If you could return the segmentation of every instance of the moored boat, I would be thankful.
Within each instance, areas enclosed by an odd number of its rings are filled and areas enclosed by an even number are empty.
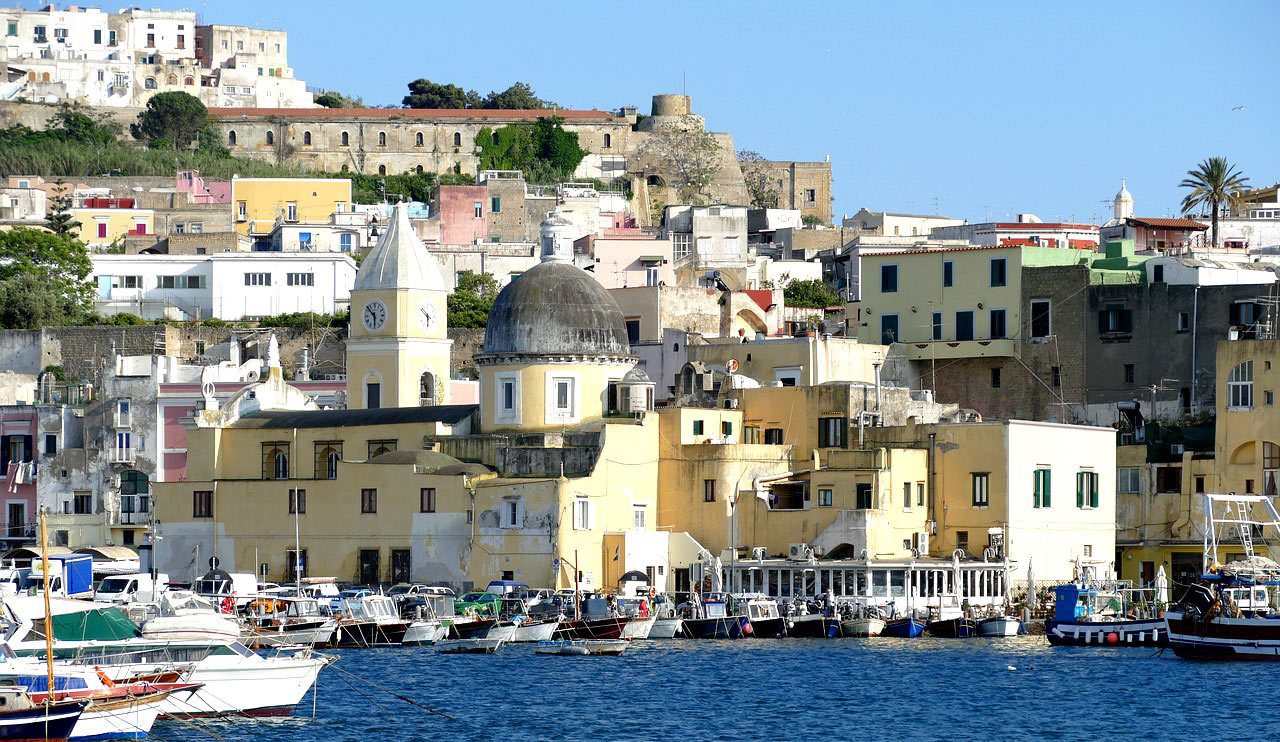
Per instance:
[[[1016,636],[1023,632],[1023,627],[1020,619],[1014,616],[1002,615],[985,618],[978,621],[976,629],[977,635],[983,637],[1007,637]]]
[[[498,651],[504,643],[501,639],[475,638],[471,639],[449,639],[437,642],[435,646],[436,652],[442,654],[492,654]]]
[[[1054,616],[1045,623],[1046,637],[1051,644],[1061,646],[1129,646],[1162,647],[1167,645],[1167,628],[1165,620],[1160,613],[1158,600],[1152,603],[1150,610],[1130,605],[1133,592],[1121,586],[1111,587],[1092,584],[1073,583],[1056,587]]]
[[[684,631],[689,637],[697,639],[714,638],[738,638],[750,634],[748,618],[745,614],[730,610],[728,596],[718,593],[712,593],[705,596],[693,596],[693,602],[684,609],[690,614],[684,618],[683,625]]]
[[[924,630],[931,635],[940,638],[969,638],[977,635],[977,622],[965,616],[959,616],[951,618],[929,621]]]
[[[886,623],[884,619],[872,616],[862,616],[842,620],[840,624],[841,635],[845,637],[872,637],[879,636],[885,628]]]
[[[409,646],[430,645],[442,640],[448,635],[448,627],[434,619],[417,619],[410,622],[402,639],[402,644]]]
[[[570,656],[621,656],[630,644],[629,640],[620,639],[618,640],[573,640],[540,642],[534,647],[535,654]]]
[[[901,617],[886,620],[880,635],[884,637],[897,638],[916,638],[923,634],[926,626],[926,622],[914,617]]]
[[[45,704],[35,704],[22,687],[0,688],[0,740],[19,742],[34,741],[51,742],[64,742],[69,739],[78,720],[87,705],[87,701],[77,700],[68,700]]]
[[[382,595],[365,595],[358,598],[343,600],[343,617],[339,619],[333,645],[342,648],[361,648],[400,645],[410,623],[401,617],[398,608],[392,599]]]

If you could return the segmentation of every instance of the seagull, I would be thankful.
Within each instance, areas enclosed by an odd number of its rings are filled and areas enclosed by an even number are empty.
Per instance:
[[[1239,106],[1234,106],[1231,110],[1233,111],[1244,110],[1246,106],[1242,105],[1237,105]]]

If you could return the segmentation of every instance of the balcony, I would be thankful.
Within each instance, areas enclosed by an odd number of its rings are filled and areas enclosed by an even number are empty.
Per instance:
[[[130,526],[150,526],[152,522],[152,517],[150,512],[121,512],[119,515],[119,524]]]
[[[35,536],[35,526],[32,524],[6,524],[4,527],[5,538],[9,540],[31,538]]]
[[[135,460],[135,454],[132,448],[113,447],[108,450],[109,462],[115,464],[132,464]]]
[[[983,339],[963,340],[915,341],[903,340],[898,344],[905,346],[908,358],[915,361],[940,360],[976,357],[1014,357],[1018,355],[1018,340],[1006,339]]]

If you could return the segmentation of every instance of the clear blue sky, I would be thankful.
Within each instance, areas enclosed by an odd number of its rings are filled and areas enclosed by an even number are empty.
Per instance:
[[[209,22],[272,26],[289,31],[291,65],[310,84],[361,96],[371,104],[399,103],[408,80],[423,77],[484,92],[527,80],[541,96],[571,107],[611,109],[634,104],[647,111],[651,94],[686,90],[711,129],[732,132],[736,144],[775,159],[832,160],[836,216],[862,208],[933,213],[935,200],[941,213],[977,221],[1027,210],[1049,220],[1103,216],[1125,175],[1140,215],[1161,216],[1178,206],[1182,173],[1206,156],[1226,155],[1260,186],[1280,181],[1280,100],[1274,79],[1280,68],[1280,2],[1002,2],[856,3],[768,2],[382,2],[219,0],[190,5]]]

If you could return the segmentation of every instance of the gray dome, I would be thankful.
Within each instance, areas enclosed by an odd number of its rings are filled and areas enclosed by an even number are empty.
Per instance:
[[[538,264],[522,274],[504,288],[494,302],[487,324],[482,356],[507,355],[575,355],[632,357],[624,318],[616,302],[596,280],[580,268],[566,262],[551,261]]]
[[[651,380],[644,369],[638,364],[628,371],[621,379],[621,383],[644,384],[652,384]]]

